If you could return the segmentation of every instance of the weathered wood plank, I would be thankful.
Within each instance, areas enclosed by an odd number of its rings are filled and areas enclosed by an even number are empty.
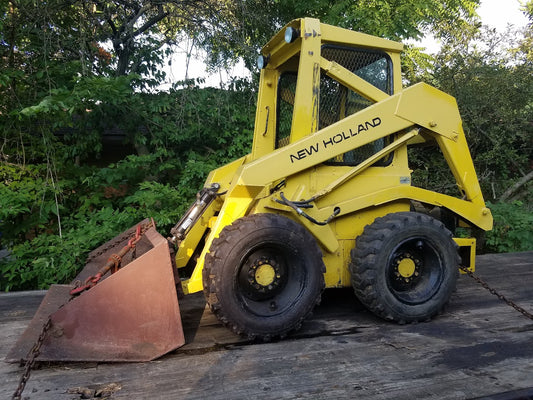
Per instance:
[[[29,399],[66,399],[81,398],[74,388],[98,388],[114,383],[121,387],[111,398],[198,399],[270,399],[274,398],[293,399],[353,398],[388,399],[462,399],[498,395],[498,400],[510,399],[515,394],[532,393],[533,383],[533,322],[497,299],[466,276],[460,276],[458,287],[446,312],[431,322],[401,326],[382,321],[360,307],[350,290],[329,291],[311,319],[287,340],[273,343],[248,343],[222,327],[205,306],[201,296],[189,296],[180,303],[189,343],[182,348],[154,362],[131,364],[80,364],[46,365],[33,372],[25,393]],[[533,312],[533,252],[479,256],[477,273],[490,284],[528,310]],[[4,357],[10,346],[28,323],[43,294],[30,294],[19,295],[14,305],[5,295],[0,295],[0,358]],[[21,370],[17,365],[0,363],[0,373],[3,383],[0,389],[0,399],[9,399],[16,386]]]

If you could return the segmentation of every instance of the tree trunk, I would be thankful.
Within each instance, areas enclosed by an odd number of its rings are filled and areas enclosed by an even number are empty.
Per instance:
[[[130,56],[131,56],[131,52],[129,49],[125,48],[118,51],[117,50],[118,60],[116,74],[116,76],[122,76],[127,75]]]

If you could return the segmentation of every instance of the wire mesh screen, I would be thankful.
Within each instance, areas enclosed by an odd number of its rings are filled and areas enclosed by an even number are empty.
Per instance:
[[[362,49],[325,45],[321,51],[322,56],[328,60],[333,61],[339,64],[383,91],[392,94],[391,63],[387,55],[382,52],[370,51]],[[320,93],[319,130],[324,128],[371,105],[371,101],[342,85],[322,72],[321,74]],[[278,110],[276,138],[276,148],[283,147],[289,143],[294,104],[297,79],[297,73],[288,72],[281,75],[278,84]],[[328,163],[347,165],[356,165],[384,147],[385,140],[381,139],[375,142],[349,152],[332,159]]]
[[[281,75],[278,85],[278,111],[276,139],[276,148],[279,148],[289,144],[295,96],[297,78],[297,74],[293,73],[285,73]]]
[[[330,61],[334,61],[363,79],[385,92],[391,94],[392,90],[390,60],[385,53],[353,48],[349,48],[327,45],[322,47],[322,56]],[[320,129],[324,128],[371,105],[371,101],[342,85],[322,72],[320,91],[320,110],[319,125]],[[328,164],[343,165],[356,165],[383,148],[385,144],[385,139],[380,139],[374,142],[338,156],[328,161]],[[382,159],[377,165],[385,163]]]

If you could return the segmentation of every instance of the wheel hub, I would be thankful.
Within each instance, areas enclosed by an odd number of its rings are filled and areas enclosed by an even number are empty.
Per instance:
[[[395,273],[396,279],[404,282],[409,284],[413,280],[419,277],[420,273],[421,261],[409,253],[403,253],[394,258],[393,262]]]
[[[399,263],[397,268],[400,275],[405,278],[410,278],[415,273],[416,265],[414,261],[409,258],[405,258],[398,262]]]
[[[270,298],[276,294],[283,286],[284,278],[283,280],[284,270],[274,257],[260,256],[254,260],[244,269],[241,282],[248,297],[255,300],[262,300]]]
[[[267,287],[273,283],[274,283],[276,276],[276,272],[273,266],[267,263],[261,264],[255,269],[255,280],[260,286]]]

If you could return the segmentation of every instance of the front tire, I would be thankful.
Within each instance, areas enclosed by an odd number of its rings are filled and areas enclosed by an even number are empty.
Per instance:
[[[309,232],[299,224],[285,217],[274,214],[256,214],[241,218],[223,229],[218,238],[214,240],[206,257],[203,272],[204,294],[212,310],[222,323],[237,333],[251,338],[258,338],[264,340],[285,336],[288,332],[299,328],[304,318],[308,316],[319,301],[324,285],[324,277],[325,267],[322,260],[322,254],[315,240]]]
[[[455,288],[458,274],[459,258],[456,244],[453,240],[451,232],[439,221],[427,215],[414,212],[401,212],[387,215],[377,219],[365,228],[363,234],[357,238],[355,247],[352,251],[350,269],[352,277],[352,285],[357,296],[364,305],[375,314],[385,319],[402,323],[428,320],[441,311],[449,300]]]

